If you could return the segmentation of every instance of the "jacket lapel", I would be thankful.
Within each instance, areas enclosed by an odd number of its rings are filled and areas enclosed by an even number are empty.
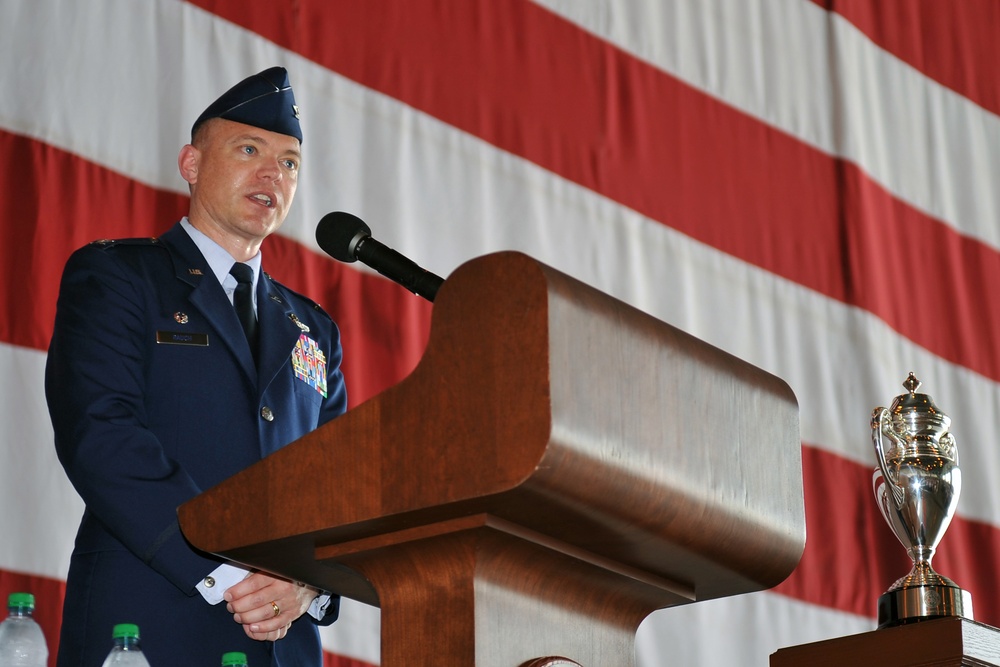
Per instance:
[[[289,304],[270,278],[265,272],[261,271],[257,292],[257,309],[260,337],[258,378],[261,391],[265,389],[285,364],[289,364],[292,350],[303,332],[296,323],[297,319]]]
[[[190,302],[205,318],[219,335],[221,342],[237,359],[249,382],[256,384],[258,375],[246,338],[235,311],[219,282],[211,274],[211,270],[203,256],[189,236],[178,223],[159,238],[170,252],[173,261],[176,278],[191,286]]]

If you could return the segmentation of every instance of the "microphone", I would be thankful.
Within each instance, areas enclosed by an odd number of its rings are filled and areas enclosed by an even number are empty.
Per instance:
[[[372,238],[369,226],[358,217],[346,212],[331,212],[324,216],[316,226],[316,239],[318,244],[330,256],[340,261],[350,263],[359,260],[410,291],[433,302],[437,292],[444,280],[438,276],[423,269],[411,260]]]

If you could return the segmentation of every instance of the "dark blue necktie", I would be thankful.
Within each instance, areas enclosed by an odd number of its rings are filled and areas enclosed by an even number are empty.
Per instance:
[[[253,305],[253,270],[249,265],[242,263],[235,263],[229,273],[234,276],[238,283],[234,293],[234,305],[248,342],[255,361],[257,357],[258,337],[258,331],[257,320]]]

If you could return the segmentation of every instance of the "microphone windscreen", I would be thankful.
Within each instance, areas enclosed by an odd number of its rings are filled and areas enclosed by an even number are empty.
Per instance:
[[[331,212],[324,216],[317,225],[316,232],[316,239],[319,246],[328,254],[337,260],[350,263],[357,260],[355,253],[359,242],[364,239],[371,236],[371,231],[367,224],[358,217],[346,212]]]

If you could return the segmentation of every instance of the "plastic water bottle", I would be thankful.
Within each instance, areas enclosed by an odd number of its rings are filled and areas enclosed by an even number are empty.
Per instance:
[[[34,595],[29,593],[11,593],[8,599],[8,617],[0,625],[0,667],[45,667],[47,663],[48,648],[40,626],[32,617],[35,605]]]
[[[222,667],[248,667],[246,654],[242,652],[227,652],[222,657]]]
[[[122,667],[150,667],[149,663],[142,652],[140,644],[140,635],[138,626],[133,624],[116,624],[113,629],[113,647],[104,662],[103,667],[115,666]]]

